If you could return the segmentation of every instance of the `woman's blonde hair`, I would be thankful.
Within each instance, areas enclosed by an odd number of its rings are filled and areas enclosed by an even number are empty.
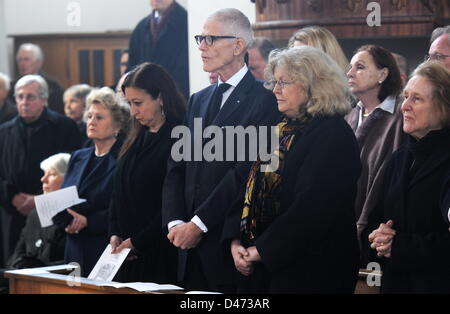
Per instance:
[[[88,95],[86,99],[85,122],[90,107],[94,104],[98,104],[103,106],[111,112],[112,119],[114,124],[120,129],[120,133],[127,134],[129,130],[130,126],[131,119],[130,112],[129,108],[122,105],[122,102],[113,90],[107,87],[104,87],[100,89],[93,89]]]
[[[296,32],[290,39],[288,45],[289,49],[290,48],[294,47],[295,41],[299,41],[305,45],[314,47],[319,49],[326,53],[341,67],[344,72],[348,70],[349,63],[342,49],[334,35],[327,29],[319,26],[310,26],[301,29]]]
[[[320,115],[327,116],[339,115],[344,116],[351,110],[350,100],[351,96],[348,86],[346,76],[340,67],[325,53],[319,49],[308,46],[301,46],[283,50],[275,50],[270,54],[268,64],[265,70],[266,87],[273,88],[275,84],[274,75],[276,68],[280,68],[286,71],[290,78],[294,81],[302,85],[307,95],[307,100],[305,105],[300,108],[301,119],[306,119]]]

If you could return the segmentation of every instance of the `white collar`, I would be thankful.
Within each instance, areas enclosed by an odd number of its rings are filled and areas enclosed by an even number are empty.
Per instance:
[[[396,101],[396,97],[394,96],[388,96],[384,101],[375,108],[374,109],[380,108],[381,109],[385,111],[391,113],[389,114],[394,114],[395,110]],[[357,104],[362,110],[363,108],[360,100]]]
[[[226,81],[226,83],[232,85],[230,86],[236,87],[248,72],[248,68],[246,64],[244,64],[244,66],[230,78]],[[218,85],[219,85],[223,83],[219,77],[218,81]]]

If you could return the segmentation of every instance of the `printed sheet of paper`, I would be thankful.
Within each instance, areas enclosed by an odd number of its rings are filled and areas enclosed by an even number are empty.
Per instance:
[[[45,194],[40,195],[35,197],[35,202],[36,208],[41,225],[42,228],[47,227],[53,225],[52,219],[55,215],[64,210],[78,204],[85,202],[86,200],[79,198],[78,193],[76,186],[72,186]]]
[[[129,253],[131,249],[124,249],[119,253],[115,254],[111,254],[112,247],[109,243],[108,245],[99,259],[91,272],[88,277],[88,279],[111,282]]]
[[[169,284],[160,284],[145,282],[139,282],[121,283],[113,282],[109,284],[101,284],[98,286],[106,286],[118,288],[128,288],[136,290],[136,291],[145,292],[150,291],[148,292],[155,291],[163,291],[184,290],[181,287]]]

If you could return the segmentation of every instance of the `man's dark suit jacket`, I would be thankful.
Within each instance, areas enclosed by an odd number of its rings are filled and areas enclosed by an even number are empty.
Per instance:
[[[174,6],[169,9],[168,16],[166,21],[160,21],[164,24],[158,34],[156,40],[152,40],[152,35],[150,29],[150,16],[145,17],[138,23],[131,36],[129,44],[129,59],[127,72],[131,70],[138,65],[145,62],[151,62],[159,64],[169,72],[177,84],[181,92],[185,95],[186,99],[189,97],[189,70],[187,16],[187,11],[181,6],[174,1]]]
[[[222,251],[220,242],[222,229],[227,211],[241,193],[252,162],[214,161],[186,161],[176,162],[169,157],[168,170],[163,191],[163,228],[170,222],[176,220],[190,221],[193,216],[197,215],[206,226],[208,230],[196,248],[200,258],[202,270],[208,281],[210,288],[230,284],[234,267],[229,251]],[[216,117],[212,124],[223,128],[227,126],[249,126],[276,125],[280,115],[277,108],[277,103],[274,95],[255,80],[249,70],[231,94]],[[217,85],[212,85],[192,95],[188,104],[188,110],[184,122],[194,138],[194,118],[201,118],[205,128],[205,117]],[[181,274],[183,276],[183,261],[180,259]]]

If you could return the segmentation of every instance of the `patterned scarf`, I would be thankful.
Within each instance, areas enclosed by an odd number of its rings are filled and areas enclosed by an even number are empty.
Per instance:
[[[247,183],[243,211],[241,218],[240,232],[243,245],[248,247],[253,245],[256,238],[281,214],[282,210],[280,205],[281,192],[282,174],[285,162],[285,156],[290,149],[295,137],[295,133],[305,124],[285,118],[283,121],[278,124],[278,133],[280,144],[278,150],[275,150],[272,154],[278,155],[279,164],[277,170],[273,172],[261,172],[260,167],[262,162],[259,160],[254,163],[250,171]]]

